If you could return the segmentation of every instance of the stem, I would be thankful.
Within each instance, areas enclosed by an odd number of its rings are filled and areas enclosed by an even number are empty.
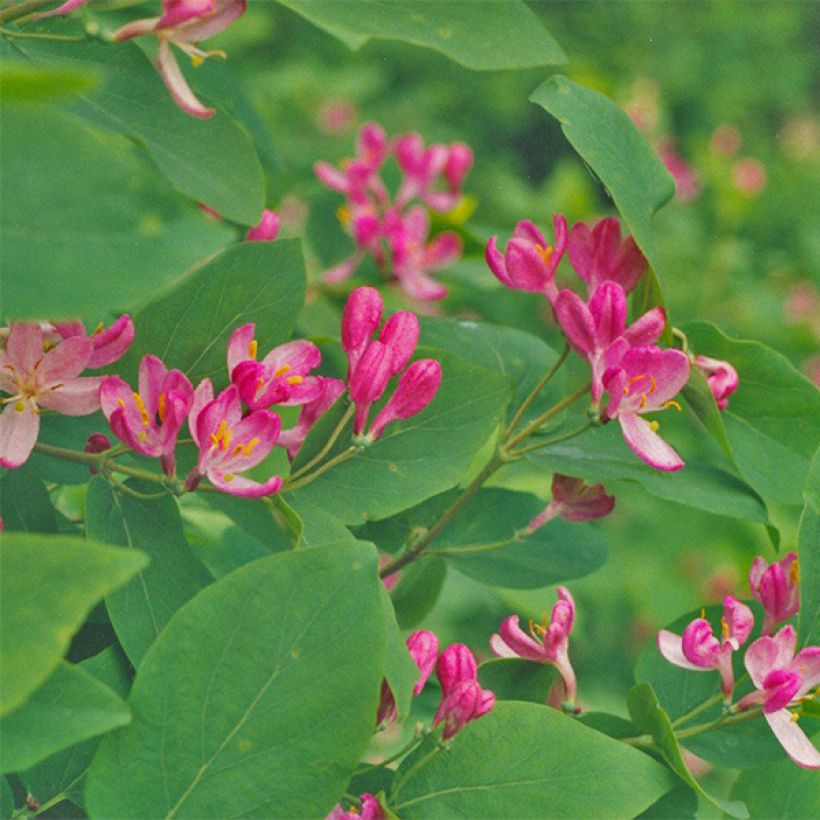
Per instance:
[[[672,727],[675,728],[689,721],[689,720],[707,710],[717,703],[721,701],[724,697],[722,693],[718,693],[705,701],[687,713],[679,717],[674,721],[672,723]]]
[[[54,0],[23,0],[23,2],[18,3],[0,12],[0,24],[8,22],[24,16],[54,2]]]
[[[760,717],[762,713],[762,708],[756,708],[734,715],[724,714],[715,720],[708,723],[696,725],[675,733],[675,737],[678,741],[703,734],[723,726],[736,724]],[[622,742],[628,745],[638,745],[651,746],[655,744],[652,735],[642,735],[634,737],[621,739]]]
[[[425,755],[409,768],[397,782],[391,791],[391,800],[397,797],[401,789],[417,770],[423,766],[439,753],[444,748],[439,742],[429,753]],[[391,807],[394,812],[398,810],[401,806],[395,805]]]
[[[281,492],[292,492],[305,486],[313,481],[325,472],[343,462],[362,451],[364,447],[357,445],[353,445],[322,465],[314,472],[302,477],[291,483],[289,481],[290,477],[285,480]]]
[[[513,543],[517,540],[524,540],[522,539],[513,537],[504,540],[485,544],[470,545],[459,547],[445,548],[435,549],[428,551],[427,555],[459,555],[481,553],[503,548]]]
[[[56,41],[75,42],[84,41],[88,39],[85,35],[61,35],[45,33],[25,32],[14,31],[4,28],[0,28],[0,34],[11,38],[37,40],[45,40]]]
[[[164,497],[170,493],[167,490],[162,492],[146,494],[147,493],[141,493],[133,489],[119,481],[112,476],[106,476],[112,485],[116,487],[120,491],[132,497],[142,500],[153,500]]]
[[[532,445],[523,449],[508,453],[511,458],[520,457],[543,448],[551,446],[574,438],[580,435],[597,424],[594,420],[590,420],[575,430],[571,432],[555,438]]]
[[[405,553],[385,566],[380,572],[380,578],[384,578],[392,574],[418,558],[426,548],[446,527],[458,514],[469,499],[474,495],[487,479],[497,471],[505,463],[505,459],[497,452],[484,468],[464,491],[440,517],[434,525]]]
[[[353,415],[355,411],[355,406],[351,404],[347,409],[327,440],[319,452],[303,466],[290,474],[289,479],[294,480],[308,472],[315,464],[319,463],[332,448],[347,423]]]
[[[531,422],[513,438],[505,443],[505,450],[508,452],[518,443],[540,428],[545,422],[559,413],[567,407],[589,392],[589,385],[585,384],[580,387],[543,413],[543,414]]]
[[[414,735],[412,739],[403,747],[392,755],[378,763],[368,764],[361,766],[355,770],[353,776],[358,776],[374,768],[384,767],[393,762],[403,757],[413,749],[419,745],[424,738],[422,735]]]
[[[570,349],[569,344],[565,342],[563,349],[557,360],[542,378],[521,405],[512,420],[505,435],[509,436],[514,430],[526,411],[535,400],[540,392],[548,383],[558,371],[567,357]]]

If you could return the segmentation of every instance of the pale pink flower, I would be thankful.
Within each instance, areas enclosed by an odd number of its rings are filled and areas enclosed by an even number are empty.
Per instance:
[[[101,323],[89,337],[93,345],[93,351],[88,368],[99,368],[110,364],[117,360],[125,353],[132,343],[135,333],[134,323],[128,314],[123,314],[110,326],[105,329]],[[84,337],[88,336],[82,321],[57,323],[53,325],[54,331],[59,338],[66,339],[72,337]]]
[[[765,615],[762,635],[771,635],[778,624],[790,618],[800,610],[799,575],[798,555],[794,552],[789,552],[782,560],[769,565],[763,557],[759,556],[754,560],[749,573],[749,581],[752,594],[763,606]]]

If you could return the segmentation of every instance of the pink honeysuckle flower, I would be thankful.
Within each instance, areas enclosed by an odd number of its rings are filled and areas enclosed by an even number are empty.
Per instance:
[[[91,0],[67,0],[55,8],[46,12],[42,12],[36,16],[36,19],[42,19],[54,16],[67,14],[88,3]]]
[[[79,375],[87,367],[94,353],[94,345],[91,339],[80,336],[70,337],[51,347],[38,323],[15,323],[10,326],[4,349],[0,351],[0,390],[8,395],[0,399],[0,404],[5,405],[0,420],[0,465],[7,468],[17,468],[27,460],[36,442],[40,425],[40,409],[45,408],[67,415],[88,415],[100,408],[100,377],[83,377]]]
[[[752,594],[763,606],[765,614],[762,635],[771,635],[778,624],[790,618],[798,612],[800,607],[798,555],[794,552],[790,552],[780,561],[769,565],[761,555],[754,560],[749,573],[749,581]]]
[[[258,346],[255,338],[255,324],[249,323],[239,327],[232,333],[227,350],[228,369],[232,382],[237,385],[241,397],[251,411],[266,408],[275,404],[294,406],[303,405],[319,399],[322,393],[322,386],[317,377],[307,375],[321,363],[321,354],[317,346],[306,340],[297,340],[280,345],[268,353],[262,361],[256,360]]]
[[[194,393],[193,388],[186,376],[179,370],[168,370],[159,358],[147,354],[142,360],[139,367],[138,388],[136,392],[119,376],[104,377],[101,384],[100,395],[102,409],[115,435],[133,450],[147,456],[161,458],[164,471],[172,477],[175,470],[174,452],[179,432],[193,403]]]
[[[730,363],[703,356],[696,356],[693,363],[705,376],[718,408],[722,411],[728,408],[729,398],[737,389],[739,384],[738,372]]]
[[[435,397],[441,382],[441,366],[438,361],[430,359],[421,359],[411,364],[401,376],[395,391],[388,401],[377,415],[368,434],[372,440],[378,439],[386,426],[397,420],[410,418],[422,411]]]
[[[619,365],[604,374],[603,383],[610,397],[605,413],[608,418],[618,418],[626,442],[635,454],[651,466],[662,471],[674,471],[682,468],[685,464],[675,451],[656,433],[658,422],[649,422],[642,418],[642,414],[680,406],[672,399],[688,381],[690,366],[688,357],[679,350],[664,350],[651,346],[632,347],[625,353]]]
[[[253,468],[266,458],[277,442],[281,423],[278,415],[264,409],[256,410],[243,417],[243,410],[238,388],[232,384],[215,398],[210,380],[205,379],[197,388],[188,418],[189,428],[199,451],[198,463],[186,480],[186,489],[192,491],[204,475],[215,486],[226,493],[247,497],[260,497],[278,492],[282,484],[281,476],[273,476],[261,484],[237,474]]]
[[[245,241],[272,241],[276,239],[279,233],[280,227],[280,221],[279,217],[273,210],[265,209],[259,223],[248,230],[245,236]]]
[[[732,664],[732,655],[748,638],[754,626],[754,615],[748,607],[730,595],[724,598],[724,609],[721,621],[721,638],[716,638],[709,622],[703,617],[694,620],[685,628],[682,637],[663,629],[659,631],[657,637],[658,648],[664,658],[675,665],[688,670],[699,671],[717,670],[720,674],[722,691],[727,702],[731,701],[734,685],[734,676]]]
[[[444,298],[449,291],[446,287],[429,276],[429,273],[448,267],[460,258],[462,246],[459,236],[452,232],[441,233],[429,242],[429,214],[423,207],[414,207],[401,216],[393,209],[385,216],[384,231],[392,256],[392,271],[400,286],[410,297],[423,301],[434,301]]]
[[[421,693],[435,666],[438,653],[439,643],[435,634],[427,630],[420,630],[412,633],[406,640],[406,644],[411,656],[419,671],[419,675],[412,692],[413,696],[417,696]],[[381,698],[377,713],[377,726],[385,721],[392,721],[397,718],[396,703],[391,690],[386,680],[382,682]]]
[[[536,531],[553,519],[559,516],[570,522],[580,522],[598,519],[611,513],[615,505],[615,497],[607,494],[602,484],[589,485],[583,479],[571,477],[555,473],[552,482],[552,498],[549,505],[529,523],[526,529],[529,533]]]
[[[128,314],[123,314],[109,327],[104,329],[102,323],[89,337],[93,344],[93,351],[88,367],[93,368],[103,367],[116,361],[125,353],[132,343],[135,333],[134,323]],[[63,339],[79,336],[86,338],[87,334],[82,321],[56,323],[53,327],[56,335]]]
[[[615,217],[609,217],[599,221],[591,228],[584,222],[575,223],[570,233],[567,249],[569,260],[578,275],[587,284],[588,292],[591,296],[598,286],[607,280],[617,282],[627,294],[634,289],[647,267],[647,261],[631,236],[621,242],[621,229],[619,220]]]
[[[397,207],[404,208],[412,199],[417,198],[434,210],[447,211],[453,208],[461,197],[461,187],[473,161],[472,150],[465,143],[455,143],[451,145],[435,144],[425,147],[422,135],[413,132],[396,139],[393,145],[393,152],[397,162],[405,177],[396,198]],[[446,186],[444,190],[435,188],[442,176]]]
[[[588,303],[584,302],[577,294],[567,289],[561,290],[554,303],[556,319],[569,343],[577,352],[589,361],[592,368],[591,394],[594,402],[599,402],[603,391],[603,376],[608,369],[616,367],[626,350],[631,346],[651,345],[660,337],[666,322],[665,311],[660,307],[653,308],[627,327],[627,304],[625,292],[621,285],[613,281],[605,281],[596,288]]]
[[[494,707],[495,695],[491,690],[482,690],[477,678],[477,664],[469,648],[462,644],[454,644],[446,648],[438,660],[436,667],[437,677],[441,686],[441,699],[433,721],[433,727],[444,721],[443,739],[447,740],[455,735],[469,722],[476,719],[489,712]]]
[[[171,47],[175,46],[190,57],[194,66],[198,66],[209,56],[227,56],[220,50],[203,51],[197,46],[200,42],[216,35],[245,13],[247,0],[163,0],[163,14],[159,17],[141,19],[125,25],[112,34],[112,39],[120,42],[144,35],[154,35],[158,38],[157,63],[160,74],[169,92],[177,105],[188,114],[200,118],[210,118],[216,110],[207,107],[194,95],[177,63]]]
[[[314,399],[303,406],[298,420],[294,427],[281,432],[277,444],[282,447],[286,448],[289,460],[293,460],[315,422],[332,406],[345,390],[345,383],[337,379],[326,377],[316,377],[318,383],[319,395]]]
[[[553,305],[558,295],[558,289],[554,281],[555,272],[563,256],[567,243],[567,223],[563,215],[557,214],[552,217],[555,240],[554,245],[550,245],[536,226],[528,220],[518,222],[503,256],[497,247],[497,237],[491,237],[486,248],[486,261],[494,275],[508,288],[530,292],[543,293]]]
[[[502,622],[498,633],[492,635],[490,641],[491,650],[498,657],[520,657],[541,663],[554,665],[561,676],[564,690],[564,701],[570,706],[574,705],[577,693],[577,683],[575,674],[568,655],[569,637],[573,628],[575,609],[574,601],[568,589],[560,585],[557,589],[558,600],[553,608],[549,623],[537,624],[531,621],[529,625],[529,635],[520,628],[518,616],[512,614]]]
[[[785,625],[773,636],[762,636],[750,645],[744,658],[744,664],[757,690],[744,697],[734,707],[739,712],[762,704],[764,716],[779,742],[792,760],[803,768],[820,769],[820,753],[797,724],[798,714],[788,710],[813,696],[809,694],[820,684],[820,646],[806,646],[795,657],[796,633],[792,625]]]
[[[360,795],[361,810],[351,808],[346,812],[341,805],[337,804],[326,817],[325,820],[385,820],[386,814],[378,799],[370,793],[364,793]]]

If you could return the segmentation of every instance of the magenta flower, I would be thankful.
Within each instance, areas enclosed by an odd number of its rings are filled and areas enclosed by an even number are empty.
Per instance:
[[[798,558],[796,552],[790,552],[780,561],[769,565],[762,556],[755,558],[749,573],[749,581],[752,594],[763,606],[765,614],[762,635],[771,635],[778,624],[790,618],[798,612],[800,607]]]
[[[434,301],[444,298],[448,292],[447,288],[430,277],[429,273],[445,268],[457,261],[461,254],[461,241],[457,234],[450,232],[441,233],[428,243],[429,227],[429,214],[423,207],[414,207],[401,216],[395,211],[390,211],[385,219],[384,230],[392,256],[392,271],[402,289],[412,298],[422,301]]]
[[[332,406],[345,390],[345,383],[337,379],[324,377],[316,377],[319,387],[319,396],[301,407],[300,417],[294,427],[281,432],[277,444],[287,449],[288,457],[292,462],[315,422]]]
[[[79,336],[68,338],[47,350],[47,342],[42,327],[36,323],[15,323],[10,326],[4,350],[0,350],[0,390],[8,395],[0,400],[5,407],[0,418],[0,465],[12,469],[21,466],[28,458],[36,442],[40,425],[40,408],[46,408],[67,415],[86,415],[94,412],[100,408],[100,378],[78,376],[88,365],[94,353],[94,344],[90,339]]]
[[[275,404],[294,405],[303,405],[318,399],[323,391],[318,377],[309,377],[309,372],[321,364],[321,353],[315,344],[305,340],[297,340],[280,345],[269,352],[261,362],[256,360],[258,346],[255,337],[255,324],[249,323],[239,327],[232,333],[227,350],[228,369],[232,382],[237,385],[241,398],[251,410],[265,408]]]
[[[567,249],[570,262],[578,275],[587,284],[588,292],[591,296],[598,286],[607,280],[617,282],[627,294],[634,289],[647,267],[647,262],[631,235],[621,242],[621,229],[619,220],[613,216],[598,221],[591,229],[585,222],[574,223],[570,234]]]
[[[565,693],[564,701],[569,705],[574,705],[577,693],[577,680],[568,655],[569,637],[573,628],[575,609],[574,601],[568,589],[560,585],[557,589],[558,600],[553,608],[549,624],[545,621],[541,624],[529,623],[530,635],[526,634],[519,626],[518,616],[512,614],[502,622],[498,633],[492,635],[490,639],[491,650],[498,657],[520,657],[541,663],[554,665],[561,676]]]
[[[728,407],[729,397],[737,390],[739,383],[737,371],[730,363],[703,356],[695,356],[694,363],[707,379],[708,384],[718,407],[722,411]]]
[[[565,289],[560,291],[554,304],[556,318],[568,342],[578,353],[589,361],[592,369],[591,393],[594,402],[598,402],[603,392],[603,378],[606,371],[618,365],[625,352],[630,346],[651,345],[660,337],[666,322],[665,311],[660,307],[653,308],[627,327],[627,306],[626,295],[621,285],[612,281],[606,281],[596,288],[588,304],[572,291]]]
[[[88,367],[93,368],[103,367],[119,359],[127,350],[133,341],[135,330],[133,322],[128,314],[123,314],[109,327],[104,329],[102,323],[90,336],[93,346],[93,352]],[[57,323],[53,327],[58,337],[64,339],[72,337],[86,337],[87,333],[82,321]]]
[[[567,220],[559,213],[553,216],[555,244],[550,246],[536,225],[528,220],[519,221],[503,256],[496,246],[497,237],[490,237],[485,254],[487,263],[494,275],[508,288],[544,294],[553,305],[558,295],[558,289],[554,282],[554,275],[564,253],[567,242]]]
[[[419,670],[419,676],[414,686],[412,694],[416,697],[420,694],[436,665],[439,645],[438,639],[432,631],[420,630],[412,633],[406,640],[406,644],[413,660]],[[381,698],[377,713],[377,725],[386,720],[390,721],[395,720],[397,716],[395,700],[392,692],[386,680],[382,682]]]
[[[433,727],[444,721],[443,739],[447,740],[459,732],[468,722],[477,719],[491,710],[495,702],[495,694],[489,690],[482,690],[477,678],[477,665],[474,657],[468,647],[462,644],[452,644],[441,654],[436,667],[437,677],[441,686],[441,699],[433,721]]]
[[[216,35],[245,13],[247,0],[162,0],[163,14],[159,17],[141,19],[125,25],[111,35],[117,43],[150,33],[158,38],[157,63],[160,74],[175,103],[188,114],[200,118],[210,118],[216,111],[202,104],[193,93],[177,63],[171,47],[175,46],[190,57],[195,68],[210,56],[227,56],[220,50],[204,51],[197,46],[200,42]]]
[[[324,820],[385,820],[386,816],[385,812],[378,799],[370,793],[364,793],[360,795],[361,810],[357,811],[354,807],[346,811],[338,803]]]
[[[119,376],[104,377],[101,384],[100,395],[102,409],[115,435],[133,450],[147,456],[161,458],[164,472],[172,477],[176,468],[174,453],[178,434],[193,403],[194,391],[187,377],[179,370],[168,370],[159,358],[147,354],[140,362],[137,393]]]
[[[241,400],[236,385],[229,386],[214,399],[212,383],[206,378],[197,388],[188,418],[189,428],[199,451],[198,463],[186,480],[186,489],[193,490],[204,475],[215,486],[226,493],[248,497],[260,497],[278,492],[283,480],[276,475],[261,484],[237,474],[255,467],[266,458],[277,441],[281,424],[278,415],[263,409],[253,411],[243,418]]]
[[[725,596],[724,609],[721,621],[721,638],[715,637],[711,626],[705,618],[698,618],[691,622],[680,637],[666,630],[659,631],[657,638],[658,648],[665,659],[679,667],[695,671],[717,670],[721,677],[721,687],[727,703],[731,700],[734,684],[732,656],[748,638],[754,626],[754,616],[748,607],[731,596]]]
[[[417,133],[409,133],[395,140],[393,147],[393,152],[397,162],[404,175],[404,179],[396,198],[398,208],[404,208],[412,199],[417,198],[434,210],[447,211],[453,208],[461,198],[461,187],[473,161],[472,150],[465,143],[454,143],[450,146],[435,144],[425,147],[423,137]],[[446,187],[441,189],[436,185],[442,177]]]
[[[280,227],[280,221],[279,217],[273,210],[265,209],[259,223],[248,230],[245,236],[245,241],[272,241],[276,239],[279,233]]]
[[[663,350],[648,345],[629,349],[617,367],[611,369],[604,374],[603,384],[610,396],[606,411],[606,417],[618,419],[626,442],[636,455],[656,469],[670,471],[681,469],[685,464],[675,451],[656,432],[659,422],[642,419],[643,414],[661,410],[671,406],[678,407],[673,398],[688,381],[690,365],[688,357],[679,350]]]
[[[797,706],[804,700],[813,697],[808,694],[820,684],[820,646],[806,646],[795,657],[796,633],[792,625],[785,625],[776,635],[759,637],[747,650],[744,661],[747,670],[757,690],[742,698],[735,706],[739,712],[762,704],[764,716],[779,742],[792,760],[803,768],[820,769],[820,754],[797,724],[798,714],[789,711],[789,707]]]
[[[615,505],[615,497],[607,494],[602,484],[589,485],[583,479],[571,477],[555,473],[552,482],[552,497],[549,505],[529,523],[526,529],[530,534],[559,516],[570,522],[580,522],[598,519],[611,513]]]
[[[370,429],[369,435],[373,440],[378,439],[386,426],[397,420],[407,419],[421,412],[434,398],[440,385],[442,376],[440,362],[430,359],[422,359],[413,362],[401,376],[395,391],[376,417]]]

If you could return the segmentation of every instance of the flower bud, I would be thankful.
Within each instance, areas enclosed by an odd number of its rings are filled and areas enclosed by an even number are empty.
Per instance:
[[[737,389],[739,385],[739,378],[736,370],[730,363],[703,356],[696,356],[693,363],[699,368],[707,379],[708,384],[718,407],[722,411],[728,407],[728,399]]]
[[[354,369],[381,321],[383,303],[379,292],[371,287],[359,287],[352,291],[347,300],[342,319],[341,339],[343,348],[348,357],[350,365],[349,374]]]
[[[280,221],[278,216],[273,210],[265,209],[262,214],[261,220],[258,224],[247,231],[245,238],[246,241],[272,241],[276,239],[280,229]]]
[[[768,565],[763,557],[758,556],[753,563],[748,576],[752,593],[764,608],[765,616],[762,635],[771,635],[777,625],[791,617],[799,611],[800,606],[798,561],[796,552],[789,552],[781,561]]]
[[[420,675],[413,689],[413,695],[416,696],[420,694],[436,665],[436,660],[438,653],[439,643],[435,634],[427,630],[420,630],[412,633],[406,640],[408,649],[416,665],[419,669]]]
[[[386,426],[396,420],[409,418],[418,413],[430,403],[437,393],[441,380],[441,367],[438,361],[424,358],[413,363],[401,377],[394,393],[376,417],[371,428],[370,435],[375,439],[379,437]]]
[[[469,648],[463,644],[452,644],[446,648],[439,658],[436,667],[436,673],[444,694],[448,694],[458,684],[466,680],[475,680],[477,673],[477,666],[475,658]]]

